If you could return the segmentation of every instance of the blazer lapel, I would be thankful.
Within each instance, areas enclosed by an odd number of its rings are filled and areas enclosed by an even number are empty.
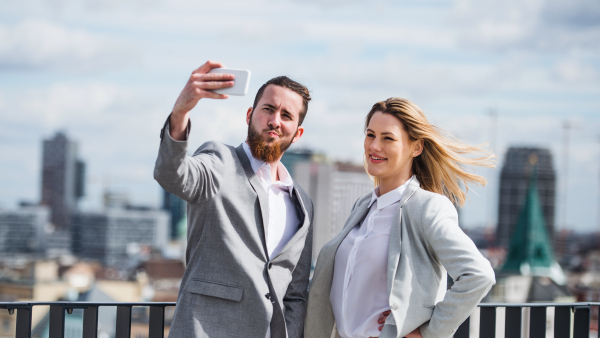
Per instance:
[[[388,294],[391,295],[392,287],[395,277],[401,252],[402,228],[402,209],[404,205],[412,196],[420,186],[420,184],[414,176],[407,187],[400,201],[393,220],[389,238],[388,255],[388,265],[387,272],[388,270],[387,280]]]
[[[268,251],[266,245],[266,239],[268,234],[269,207],[267,194],[258,177],[253,170],[250,162],[244,150],[242,144],[236,148],[236,151],[249,182],[258,196],[259,204],[261,211],[262,219],[262,223],[257,223],[258,230],[267,259],[269,258]]]

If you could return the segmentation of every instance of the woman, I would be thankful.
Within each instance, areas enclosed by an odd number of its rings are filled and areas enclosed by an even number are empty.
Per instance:
[[[474,158],[462,155],[481,152],[481,147],[465,145],[452,138],[443,136],[439,130],[428,122],[421,110],[407,99],[391,98],[374,105],[366,118],[364,147],[365,167],[377,187],[373,192],[358,199],[341,233],[323,247],[319,255],[310,290],[305,330],[305,338],[330,338],[402,337],[415,338],[451,337],[460,324],[468,317],[495,282],[494,273],[489,262],[481,255],[474,244],[459,228],[457,214],[454,204],[463,205],[466,195],[460,188],[461,182],[468,190],[468,183],[486,184],[485,178],[464,171],[463,165],[493,167],[493,153]],[[452,288],[446,291],[448,273],[454,281]]]

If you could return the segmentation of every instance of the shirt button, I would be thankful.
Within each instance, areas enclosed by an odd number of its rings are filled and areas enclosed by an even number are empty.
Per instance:
[[[393,304],[391,308],[393,310],[397,310],[398,308],[397,304]]]

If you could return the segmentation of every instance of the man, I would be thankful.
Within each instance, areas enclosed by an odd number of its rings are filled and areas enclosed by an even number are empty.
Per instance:
[[[292,179],[279,160],[289,145],[299,140],[304,131],[302,124],[310,98],[308,90],[300,84],[285,77],[278,77],[269,81],[259,89],[252,108],[247,111],[248,134],[246,141],[236,148],[216,142],[206,142],[191,157],[187,156],[187,140],[191,127],[190,112],[201,98],[226,99],[226,95],[215,93],[209,90],[232,87],[234,78],[229,74],[206,74],[210,69],[224,66],[220,63],[208,61],[192,73],[161,133],[161,143],[154,173],[155,178],[163,188],[188,202],[188,227],[186,257],[187,267],[182,280],[169,337],[243,337],[270,338],[301,337],[306,310],[307,290],[311,261],[313,208],[311,199]],[[210,119],[205,117],[202,123],[210,123]]]

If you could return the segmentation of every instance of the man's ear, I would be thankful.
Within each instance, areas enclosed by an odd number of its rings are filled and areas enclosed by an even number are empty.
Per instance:
[[[300,139],[304,132],[304,128],[301,126],[299,126],[293,139],[292,138],[292,143],[294,143],[298,141]]]
[[[249,125],[251,118],[253,110],[253,109],[254,108],[250,107],[247,112],[246,121],[247,125]]]

